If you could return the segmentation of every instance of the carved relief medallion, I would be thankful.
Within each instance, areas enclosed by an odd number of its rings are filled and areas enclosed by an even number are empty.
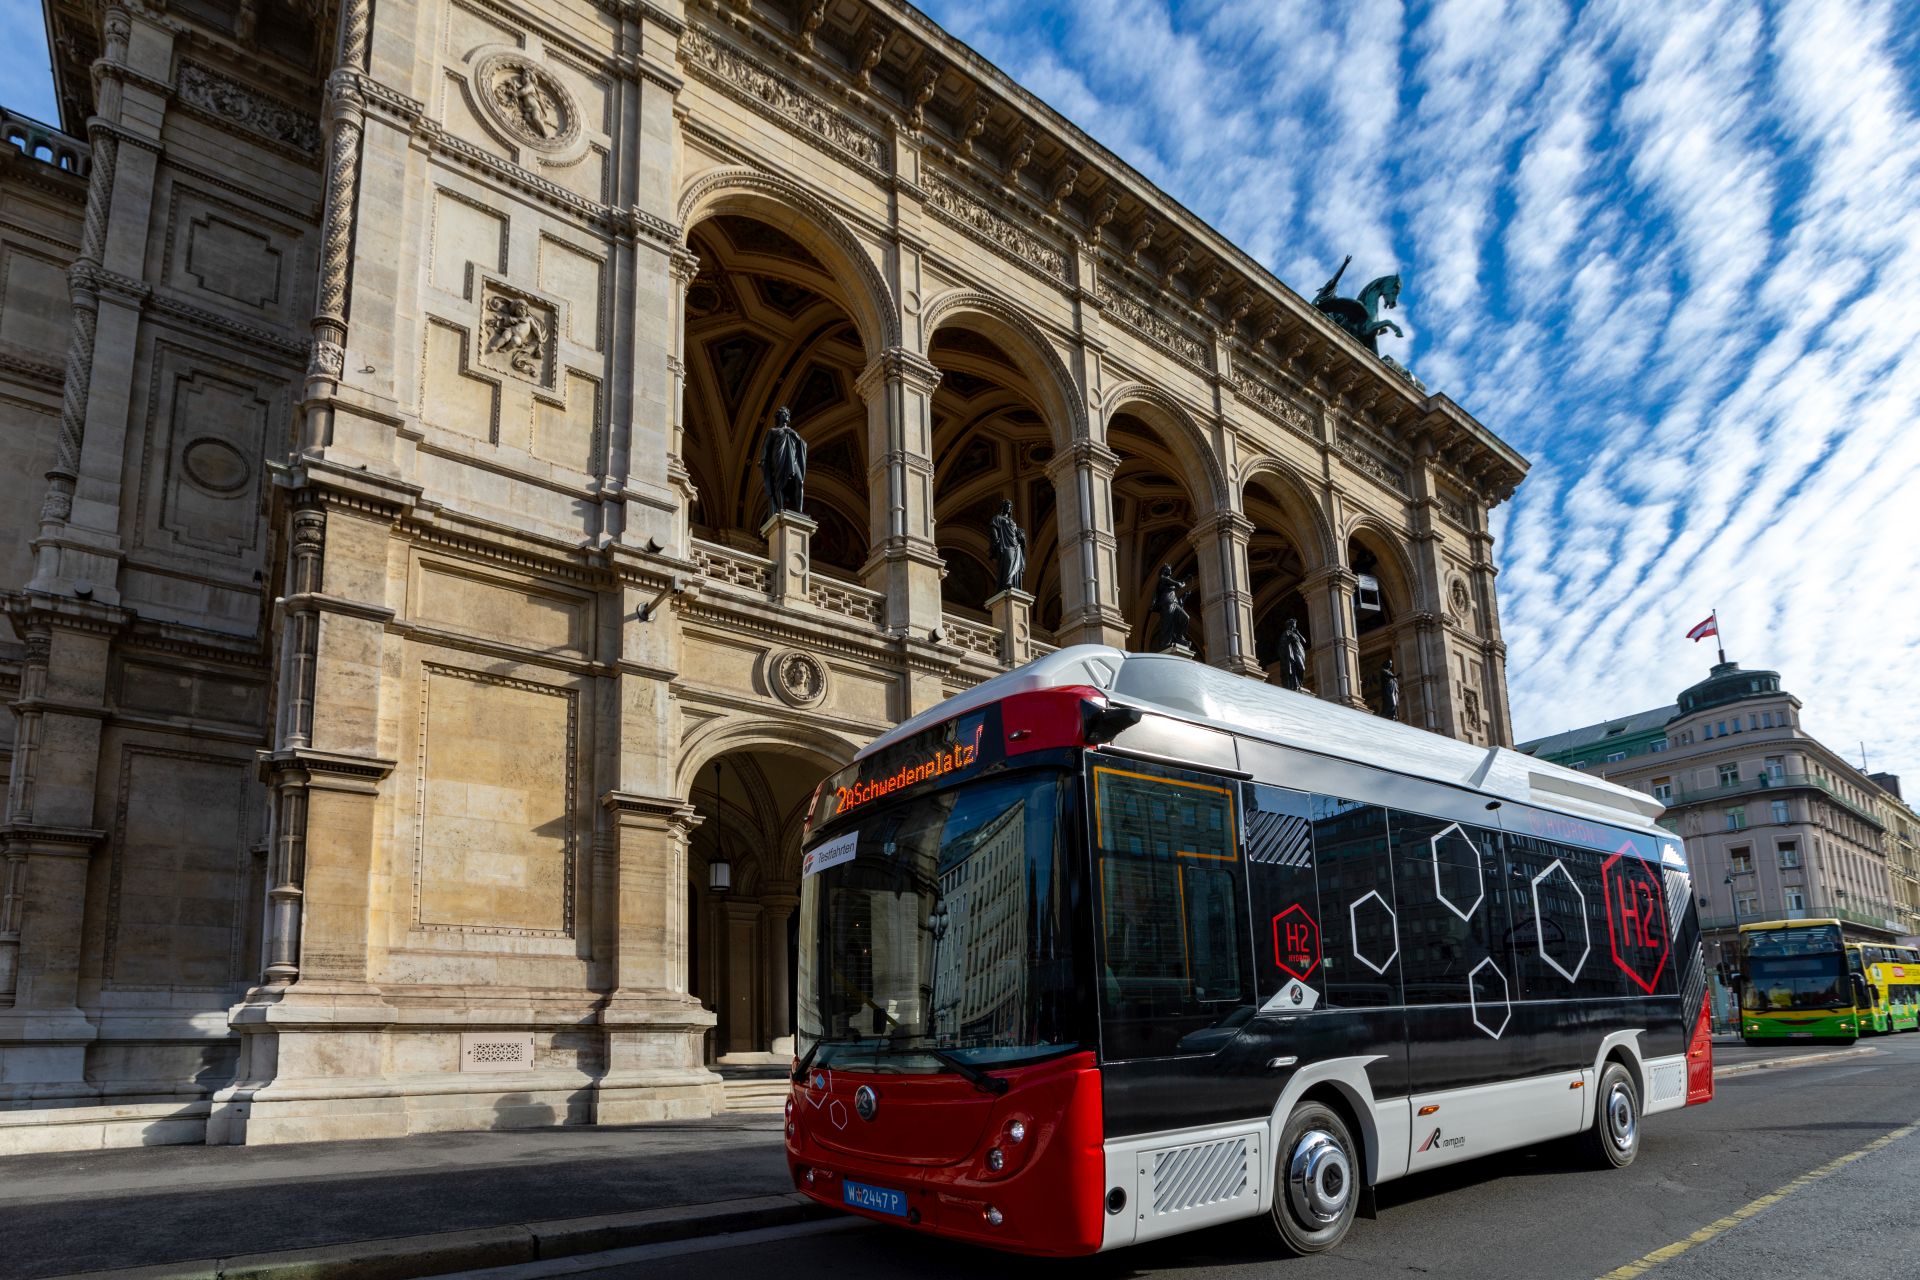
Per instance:
[[[568,91],[551,72],[523,53],[500,51],[481,58],[474,70],[474,91],[493,122],[516,141],[541,152],[560,152],[570,147],[580,134],[580,110]]]
[[[782,650],[769,655],[766,670],[768,684],[774,694],[789,705],[800,708],[811,708],[823,701],[826,693],[827,673],[822,663],[812,655],[798,650]]]

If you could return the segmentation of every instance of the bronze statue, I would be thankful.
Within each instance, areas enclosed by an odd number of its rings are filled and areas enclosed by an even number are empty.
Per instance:
[[[1377,335],[1389,331],[1404,338],[1404,332],[1392,321],[1378,318],[1382,306],[1390,310],[1396,308],[1402,283],[1398,274],[1376,278],[1361,289],[1356,299],[1341,297],[1334,292],[1340,279],[1352,259],[1349,254],[1334,275],[1315,295],[1312,305],[1357,339],[1371,352],[1378,356]]]
[[[1391,720],[1397,720],[1400,700],[1399,680],[1394,670],[1392,658],[1390,657],[1383,662],[1379,673],[1381,692],[1381,715]]]
[[[1152,649],[1158,653],[1181,648],[1191,651],[1190,631],[1190,615],[1186,607],[1188,581],[1175,578],[1170,566],[1163,565],[1160,569],[1149,614],[1159,614],[1161,620]]]
[[[763,442],[760,463],[771,514],[789,511],[802,513],[807,455],[807,443],[790,424],[791,416],[788,407],[782,406],[777,410],[774,423]]]
[[[990,526],[990,549],[996,564],[998,591],[1022,588],[1026,565],[1027,537],[1013,519],[1011,500],[1003,500]]]
[[[1283,687],[1297,692],[1303,688],[1307,657],[1307,643],[1294,618],[1289,618],[1280,639],[1282,668],[1281,679]]]

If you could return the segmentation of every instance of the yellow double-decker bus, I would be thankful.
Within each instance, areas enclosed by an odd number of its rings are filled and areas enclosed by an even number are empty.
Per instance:
[[[1722,977],[1739,992],[1740,1027],[1743,1040],[1812,1039],[1852,1040],[1872,1028],[1871,1001],[1864,975],[1853,972],[1839,919],[1802,919],[1750,923],[1740,927],[1739,970],[1724,969]]]
[[[1869,943],[1847,943],[1849,970],[1864,983],[1869,1004],[1858,1011],[1857,1024],[1862,1033],[1886,1034],[1895,1032],[1920,1030],[1920,950],[1909,946]]]

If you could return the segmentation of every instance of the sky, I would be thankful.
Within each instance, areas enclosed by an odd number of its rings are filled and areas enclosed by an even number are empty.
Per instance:
[[[1717,607],[1731,659],[1776,670],[1805,703],[1804,726],[1835,748],[1920,783],[1920,189],[1920,22],[1899,23],[1903,4],[1487,0],[918,0],[924,10],[1307,295],[1351,252],[1355,282],[1399,270],[1404,339],[1382,346],[1532,459],[1532,474],[1493,517],[1515,731],[1521,740],[1661,705],[1705,673],[1714,653],[1684,634]],[[0,0],[0,103],[50,121],[53,113],[38,0]]]
[[[1776,670],[1804,702],[1803,725],[1837,751],[1920,784],[1920,175],[1920,27],[1905,4],[1490,0],[918,0],[930,15],[1309,297],[1349,252],[1348,283],[1400,271],[1402,341],[1383,336],[1381,346],[1531,459],[1532,473],[1493,519],[1515,732],[1520,741],[1669,703],[1715,661],[1711,642],[1688,642],[1685,632],[1717,607],[1730,660]]]

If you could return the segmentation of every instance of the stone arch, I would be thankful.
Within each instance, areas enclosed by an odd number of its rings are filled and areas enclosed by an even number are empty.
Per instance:
[[[768,716],[742,719],[722,719],[700,727],[682,740],[673,791],[676,796],[687,796],[699,771],[720,756],[737,751],[796,757],[830,773],[848,765],[861,745],[834,731],[810,724],[800,719]]]
[[[1203,493],[1210,506],[1209,514],[1229,508],[1230,492],[1224,469],[1213,446],[1185,408],[1167,393],[1149,384],[1134,382],[1118,385],[1103,398],[1102,433],[1117,413],[1143,405],[1148,412],[1136,415],[1157,430],[1187,474],[1181,478],[1198,500]]]
[[[1245,513],[1247,488],[1257,482],[1263,482],[1280,493],[1297,512],[1296,519],[1304,521],[1302,529],[1283,532],[1310,534],[1314,545],[1301,547],[1302,551],[1317,554],[1319,563],[1308,568],[1318,568],[1336,562],[1339,557],[1338,541],[1322,507],[1306,483],[1295,470],[1277,458],[1264,457],[1250,463],[1245,469],[1240,485],[1240,511]]]
[[[953,290],[929,300],[922,313],[922,332],[929,345],[940,326],[966,320],[978,325],[988,337],[1000,343],[1040,395],[1056,451],[1069,447],[1073,440],[1086,437],[1088,422],[1084,398],[1062,359],[1035,322],[1014,306],[978,290]]]
[[[1373,516],[1361,515],[1349,522],[1343,544],[1360,538],[1388,570],[1391,580],[1389,584],[1399,596],[1399,607],[1411,612],[1427,607],[1419,588],[1419,578],[1406,547],[1407,535]]]
[[[789,234],[831,266],[844,270],[846,298],[870,361],[901,342],[897,306],[884,277],[850,227],[825,204],[790,179],[748,168],[728,168],[710,171],[692,180],[682,193],[676,212],[682,235],[703,219],[726,212],[764,220]]]

